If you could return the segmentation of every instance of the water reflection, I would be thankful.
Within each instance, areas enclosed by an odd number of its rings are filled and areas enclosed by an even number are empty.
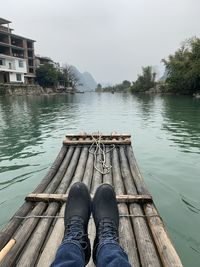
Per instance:
[[[179,96],[177,97],[172,96],[170,97],[165,97],[163,102],[165,111],[163,115],[164,119],[163,125],[163,129],[170,133],[169,139],[179,146],[183,152],[190,153],[200,153],[200,101],[197,100],[190,97]]]

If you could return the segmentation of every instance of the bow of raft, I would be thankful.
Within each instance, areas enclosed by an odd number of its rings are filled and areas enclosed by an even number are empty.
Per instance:
[[[108,183],[114,186],[117,197],[118,205],[120,216],[120,225],[119,229],[120,243],[128,255],[131,265],[135,267],[162,267],[181,267],[183,266],[177,253],[170,239],[163,222],[156,208],[152,198],[145,184],[136,162],[131,144],[131,135],[121,135],[114,134],[108,135],[101,135],[100,140],[98,134],[93,136],[85,134],[78,135],[67,135],[63,143],[63,145],[55,161],[46,175],[34,191],[25,198],[25,202],[18,210],[4,228],[0,232],[0,266],[7,267],[15,266],[26,267],[32,266],[41,267],[46,267],[50,265],[54,258],[58,247],[62,241],[64,230],[63,217],[65,204],[70,186],[77,181],[82,181],[89,187],[92,196],[97,188],[101,183]],[[92,244],[95,236],[95,225],[91,217],[88,228],[89,236]],[[100,171],[105,156],[106,166],[112,166],[109,171],[104,173]],[[104,153],[95,153],[99,140]],[[92,259],[87,266],[94,266]]]

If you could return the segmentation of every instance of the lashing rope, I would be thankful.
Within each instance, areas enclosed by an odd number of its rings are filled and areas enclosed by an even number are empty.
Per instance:
[[[102,135],[98,132],[98,138],[95,138],[92,133],[91,135],[93,140],[93,142],[89,149],[89,153],[93,154],[94,158],[94,166],[95,170],[102,174],[103,175],[107,174],[111,171],[112,165],[106,163],[106,153],[108,153],[114,149],[115,147],[114,143],[111,148],[107,152],[105,145],[101,140]],[[102,169],[102,170],[96,166],[98,166],[98,162],[99,163]],[[93,153],[92,149],[95,145],[95,149]],[[97,155],[101,155],[99,157],[99,159],[97,159]]]

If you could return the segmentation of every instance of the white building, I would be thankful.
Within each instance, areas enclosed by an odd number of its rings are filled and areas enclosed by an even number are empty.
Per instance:
[[[22,58],[20,58],[9,56],[4,54],[0,54],[0,83],[8,82],[9,83],[15,82],[16,83],[24,83],[24,77],[27,72],[27,67],[26,60]]]

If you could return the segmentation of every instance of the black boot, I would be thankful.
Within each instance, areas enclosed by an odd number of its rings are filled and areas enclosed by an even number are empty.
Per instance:
[[[106,241],[111,241],[118,242],[119,213],[117,205],[116,196],[112,186],[108,184],[102,184],[97,190],[94,197],[92,207],[92,212],[96,227],[96,237],[94,242],[93,255],[93,260],[96,264],[96,254],[98,246],[105,242]]]
[[[91,254],[90,242],[88,237],[87,230],[88,222],[90,217],[91,211],[91,201],[90,194],[85,184],[80,182],[76,182],[70,189],[65,210],[64,223],[65,227],[64,240],[62,241],[67,241],[71,242],[72,241],[78,244],[83,248],[85,255],[85,263],[86,265],[89,261]]]

